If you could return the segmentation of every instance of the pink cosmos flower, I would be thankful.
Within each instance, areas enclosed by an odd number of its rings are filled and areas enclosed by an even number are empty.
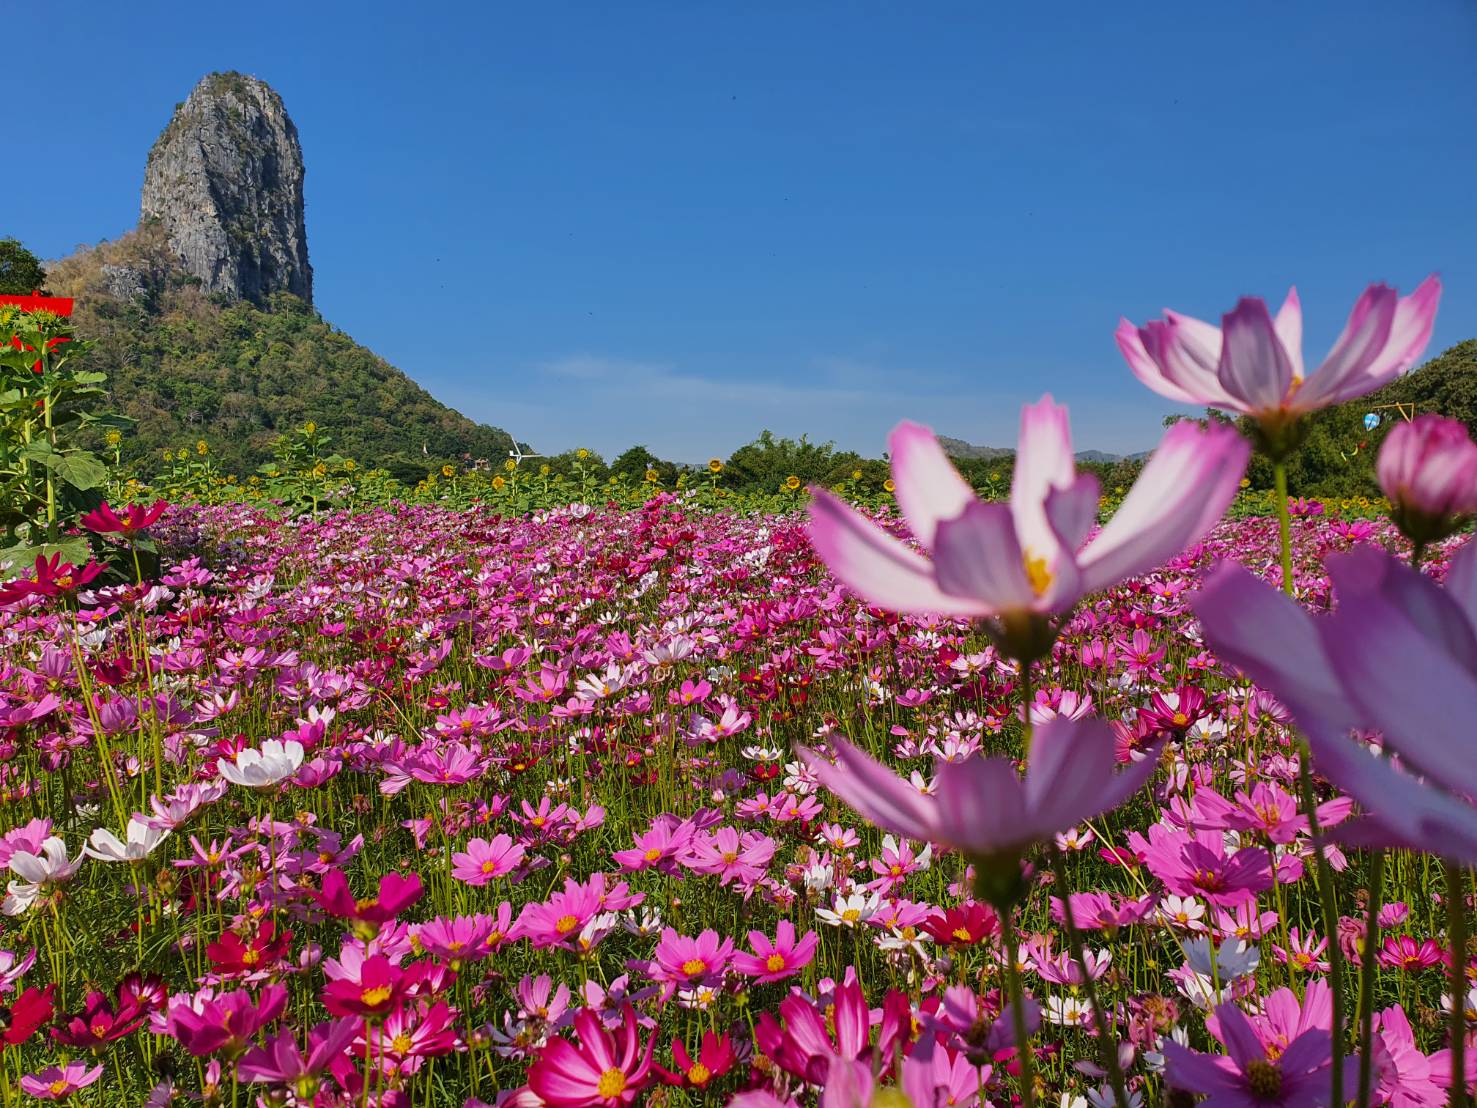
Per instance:
[[[329,981],[325,986],[321,998],[326,1009],[331,1015],[381,1017],[396,1009],[404,998],[411,982],[410,976],[383,954],[377,954],[364,960],[358,968],[357,977],[346,977]]]
[[[907,997],[894,989],[886,995],[879,1020],[875,1020],[854,974],[850,970],[846,980],[835,988],[831,1004],[817,1004],[796,991],[779,1004],[779,1013],[784,1022],[783,1028],[770,1012],[761,1013],[753,1034],[758,1047],[786,1072],[815,1084],[824,1080],[834,1059],[869,1061],[875,1057],[884,1072],[890,1067],[897,1048],[912,1036],[913,1014]],[[879,1024],[875,1047],[870,1033],[874,1022]]]
[[[652,1055],[655,1044],[655,1035],[642,1048],[634,1011],[627,1005],[620,1030],[613,1036],[603,1028],[596,1013],[584,1008],[575,1016],[574,1027],[580,1041],[579,1048],[562,1038],[551,1038],[529,1070],[528,1086],[545,1104],[554,1108],[611,1108],[632,1103],[652,1080]]]
[[[786,919],[779,921],[773,942],[761,931],[749,931],[748,937],[753,953],[739,952],[733,958],[734,968],[740,973],[755,978],[756,985],[780,980],[799,972],[813,960],[819,941],[818,935],[812,930],[797,942],[794,924]]]
[[[526,853],[523,845],[516,843],[507,834],[498,834],[491,841],[474,837],[467,842],[466,850],[452,853],[452,877],[476,888],[515,871],[523,861]]]
[[[355,901],[342,870],[332,869],[324,876],[321,890],[312,894],[322,909],[332,916],[348,920],[357,925],[366,925],[372,930],[392,920],[404,909],[417,901],[423,892],[421,880],[418,874],[401,875],[396,873],[385,874],[381,879],[375,896]]]
[[[1302,312],[1296,289],[1291,290],[1274,320],[1261,298],[1245,297],[1223,319],[1220,327],[1167,310],[1164,319],[1139,327],[1121,319],[1115,338],[1135,377],[1154,391],[1178,403],[1209,406],[1247,414],[1260,421],[1277,423],[1372,392],[1414,365],[1430,339],[1442,284],[1433,274],[1405,298],[1383,284],[1370,285],[1356,303],[1345,328],[1319,369],[1305,378],[1302,350]]]
[[[1255,900],[1257,892],[1273,887],[1267,851],[1258,847],[1245,847],[1228,856],[1223,835],[1217,831],[1180,831],[1156,824],[1149,827],[1147,839],[1135,832],[1128,836],[1130,843],[1140,851],[1145,865],[1170,893],[1180,896],[1200,896],[1216,906],[1229,907]]]
[[[733,954],[734,940],[727,937],[720,943],[716,930],[705,929],[696,938],[682,935],[668,926],[663,931],[648,970],[652,979],[664,983],[664,995],[670,997],[678,987],[691,988],[718,983],[722,980]]]
[[[103,1066],[99,1064],[89,1069],[84,1061],[73,1060],[60,1067],[56,1066],[49,1067],[35,1074],[24,1075],[20,1079],[20,1087],[30,1096],[45,1100],[63,1100],[96,1082],[102,1074]]]
[[[238,1075],[247,1082],[295,1085],[320,1076],[333,1063],[344,1056],[359,1030],[360,1024],[357,1019],[341,1019],[318,1024],[308,1036],[308,1053],[304,1055],[292,1034],[286,1033],[269,1040],[265,1045],[252,1048],[238,1062]]]
[[[1419,942],[1411,936],[1389,936],[1384,941],[1377,959],[1379,966],[1410,972],[1416,972],[1433,967],[1446,965],[1448,961],[1447,953],[1439,943],[1429,938]]]
[[[833,765],[802,746],[798,752],[821,783],[872,823],[917,841],[939,843],[975,857],[1011,856],[1122,803],[1139,790],[1154,772],[1158,760],[1152,755],[1115,774],[1115,743],[1111,728],[1100,720],[1059,717],[1037,727],[1024,780],[1011,761],[1001,758],[972,757],[958,762],[937,762],[934,793],[927,795],[839,736],[831,739],[838,758]]]
[[[957,471],[929,429],[904,421],[888,439],[897,501],[915,539],[933,558],[927,559],[823,489],[813,489],[811,540],[822,560],[851,591],[889,610],[907,613],[933,613],[972,618],[1061,614],[1083,596],[1158,565],[1210,530],[1234,497],[1249,455],[1249,445],[1231,427],[1179,423],[1167,432],[1112,520],[1087,542],[1096,521],[1099,482],[1091,474],[1076,474],[1066,410],[1047,398],[1024,409],[1009,504],[981,502]]]
[[[1311,744],[1319,771],[1360,803],[1368,815],[1345,835],[1433,853],[1477,865],[1477,809],[1468,798],[1477,775],[1477,741],[1469,721],[1477,716],[1477,544],[1469,541],[1450,559],[1445,589],[1384,551],[1366,545],[1326,559],[1339,602],[1332,615],[1315,618],[1288,597],[1230,562],[1217,570],[1191,602],[1207,638],[1220,655],[1278,697],[1289,708]],[[1379,730],[1387,753],[1398,754],[1408,772],[1348,736],[1355,727]]]
[[[1205,1054],[1190,1050],[1166,1036],[1161,1047],[1167,1061],[1166,1082],[1173,1087],[1209,1096],[1206,1103],[1222,1108],[1324,1108],[1330,1102],[1332,1066],[1334,1062],[1330,1032],[1323,1028],[1306,1028],[1283,1049],[1270,1048],[1236,1004],[1228,1001],[1216,1007],[1214,1025],[1206,1024],[1229,1053],[1225,1055]]]
[[[1463,422],[1432,414],[1422,414],[1410,422],[1397,423],[1380,448],[1376,472],[1382,490],[1392,505],[1394,520],[1404,534],[1419,542],[1436,541],[1455,531],[1465,517],[1477,512],[1477,444],[1473,443]]]
[[[269,984],[255,997],[247,990],[238,990],[217,995],[198,1005],[186,1004],[171,1006],[168,1017],[168,1033],[179,1041],[190,1054],[200,1057],[221,1051],[232,1058],[244,1051],[257,1031],[278,1019],[287,1007],[288,991],[282,984]]]
[[[747,886],[762,879],[776,848],[774,840],[758,832],[745,832],[741,835],[735,828],[724,826],[710,833],[699,833],[691,840],[685,860],[687,865],[698,873],[719,875],[722,886],[735,880]]]

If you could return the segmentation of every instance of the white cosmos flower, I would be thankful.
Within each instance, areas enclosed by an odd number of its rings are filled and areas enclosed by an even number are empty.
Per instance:
[[[40,855],[22,850],[13,854],[9,862],[9,869],[24,881],[35,885],[48,884],[59,884],[69,880],[81,865],[82,855],[70,861],[65,843],[60,837],[52,835],[42,842]]]
[[[124,861],[132,863],[144,860],[171,832],[167,829],[160,829],[138,818],[131,818],[126,829],[126,842],[121,840],[112,832],[104,828],[94,830],[83,853],[100,861]]]
[[[239,751],[233,761],[222,759],[218,764],[220,775],[234,784],[255,788],[275,785],[296,773],[302,764],[305,752],[301,743],[295,740],[284,741],[271,739],[264,742],[259,750],[247,748]]]

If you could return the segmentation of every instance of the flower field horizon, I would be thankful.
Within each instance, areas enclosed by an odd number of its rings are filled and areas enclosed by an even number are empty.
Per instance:
[[[6,1097],[15,1099],[22,1074],[43,1073],[41,1092],[99,1104],[169,1103],[173,1093],[266,1103],[619,1103],[660,1092],[672,1103],[711,1103],[756,1086],[787,1096],[821,1080],[828,1049],[880,1065],[927,1028],[947,1103],[1007,1103],[1019,1094],[1019,1068],[1004,1010],[999,914],[973,897],[962,856],[877,831],[827,792],[793,748],[827,749],[841,735],[926,788],[933,760],[1022,755],[1018,670],[967,620],[889,614],[850,597],[812,552],[803,517],[694,512],[664,495],[637,511],[564,508],[523,519],[428,508],[283,520],[241,507],[173,508],[154,529],[169,552],[156,582],[84,593],[75,613],[34,600],[0,617],[7,681],[10,894],[6,903]],[[1161,1100],[1166,1042],[1216,1050],[1215,1001],[1245,1003],[1258,1041],[1275,1042],[1327,1022],[1328,943],[1359,959],[1362,914],[1324,930],[1286,709],[1236,676],[1203,644],[1187,600],[1216,562],[1231,558],[1271,581],[1280,570],[1276,519],[1227,522],[1158,569],[1086,600],[1039,667],[1030,713],[1037,727],[1096,715],[1114,724],[1117,763],[1157,751],[1152,783],[1125,806],[1061,833],[1031,871],[1018,915],[1024,983],[1039,1010],[1035,1068],[1047,1099],[1111,1101],[1094,1042],[1082,965],[1112,1017],[1135,1098]],[[1395,860],[1376,958],[1377,1090],[1439,1104],[1445,926],[1436,871],[1409,855]],[[1389,524],[1305,514],[1291,528],[1299,597],[1317,608],[1329,599],[1322,557],[1362,543],[1407,546]],[[20,1041],[22,997],[45,993],[55,1031]],[[1085,940],[1084,960],[1073,959],[1061,933],[1061,876]],[[1333,824],[1353,806],[1320,779],[1320,813]],[[1346,894],[1362,880],[1353,858],[1330,846]],[[1440,576],[1447,547],[1427,560]]]

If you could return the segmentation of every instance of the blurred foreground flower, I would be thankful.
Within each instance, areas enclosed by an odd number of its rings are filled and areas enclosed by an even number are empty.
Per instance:
[[[1095,476],[1076,473],[1066,409],[1048,397],[1024,410],[1009,504],[982,501],[962,478],[928,428],[904,421],[889,439],[897,501],[915,538],[934,558],[928,560],[823,489],[813,490],[811,537],[816,550],[838,578],[860,596],[892,611],[1001,619],[1005,634],[1014,640],[1015,657],[1038,658],[1050,644],[1051,635],[1026,634],[1023,627],[1068,610],[1083,596],[1155,567],[1210,530],[1234,497],[1250,452],[1247,443],[1231,427],[1179,423],[1167,432],[1111,521],[1087,542],[1097,518],[1099,486]]]
[[[1296,289],[1291,290],[1274,320],[1261,298],[1245,297],[1223,318],[1221,327],[1167,310],[1163,319],[1138,327],[1124,318],[1116,331],[1117,343],[1135,376],[1155,392],[1177,402],[1215,407],[1252,416],[1268,433],[1287,427],[1301,415],[1373,392],[1413,365],[1429,341],[1441,291],[1440,280],[1431,275],[1406,298],[1384,284],[1370,285],[1355,304],[1344,330],[1314,374],[1305,376],[1302,354],[1302,311]]]

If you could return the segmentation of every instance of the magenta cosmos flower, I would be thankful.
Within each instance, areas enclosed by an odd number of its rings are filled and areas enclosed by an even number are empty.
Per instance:
[[[1111,727],[1099,719],[1057,717],[1037,726],[1024,779],[1019,776],[1012,761],[1004,758],[971,757],[955,762],[937,762],[934,792],[926,794],[842,738],[832,738],[837,760],[833,765],[801,746],[798,751],[820,782],[872,823],[910,838],[952,847],[974,858],[1012,858],[1030,847],[1124,802],[1143,786],[1157,767],[1155,752],[1115,774],[1115,739]]]
[[[1176,402],[1216,407],[1249,415],[1263,423],[1282,424],[1306,413],[1367,394],[1390,381],[1414,364],[1429,341],[1441,291],[1440,281],[1433,274],[1405,298],[1384,284],[1370,285],[1355,304],[1345,328],[1319,368],[1306,376],[1302,355],[1302,312],[1296,289],[1291,290],[1274,320],[1261,298],[1245,297],[1223,318],[1221,327],[1167,310],[1164,319],[1138,327],[1124,318],[1116,331],[1117,343],[1135,376],[1154,391]]]
[[[592,1009],[583,1009],[574,1016],[574,1026],[580,1040],[579,1048],[561,1038],[552,1038],[529,1069],[528,1086],[545,1104],[559,1108],[575,1108],[579,1106],[602,1106],[608,1108],[633,1102],[652,1079],[654,1036],[643,1049],[639,1041],[635,1012],[627,1005],[621,1026],[614,1036],[603,1028],[598,1015]]]
[[[734,968],[740,973],[755,978],[755,985],[774,982],[797,973],[813,960],[819,941],[817,934],[812,930],[797,942],[794,924],[788,920],[780,920],[773,942],[761,931],[749,931],[747,937],[754,953],[740,952],[733,957]]]
[[[1468,798],[1477,775],[1477,742],[1469,722],[1477,716],[1477,545],[1469,540],[1450,561],[1445,589],[1384,551],[1366,545],[1326,559],[1339,602],[1333,614],[1317,618],[1233,562],[1220,567],[1191,602],[1212,648],[1285,703],[1307,736],[1320,772],[1360,803],[1369,818],[1355,829],[1366,840],[1435,853],[1469,864],[1477,864],[1477,809]],[[1400,765],[1349,736],[1355,728],[1381,731],[1385,755],[1397,754]]]
[[[956,470],[929,428],[904,421],[888,439],[897,501],[914,537],[932,556],[932,562],[823,489],[814,490],[811,531],[812,544],[834,574],[860,596],[891,611],[973,617],[1049,615],[1067,611],[1080,597],[1157,566],[1213,527],[1235,495],[1250,446],[1230,427],[1180,423],[1166,433],[1114,518],[1087,542],[1096,521],[1099,489],[1095,476],[1076,473],[1066,409],[1047,398],[1024,408],[1009,504],[982,502]]]
[[[1388,435],[1380,449],[1376,472],[1382,490],[1392,503],[1394,521],[1404,534],[1419,542],[1436,541],[1454,532],[1466,517],[1477,511],[1477,445],[1470,439],[1465,423],[1429,413],[1397,425]]]

